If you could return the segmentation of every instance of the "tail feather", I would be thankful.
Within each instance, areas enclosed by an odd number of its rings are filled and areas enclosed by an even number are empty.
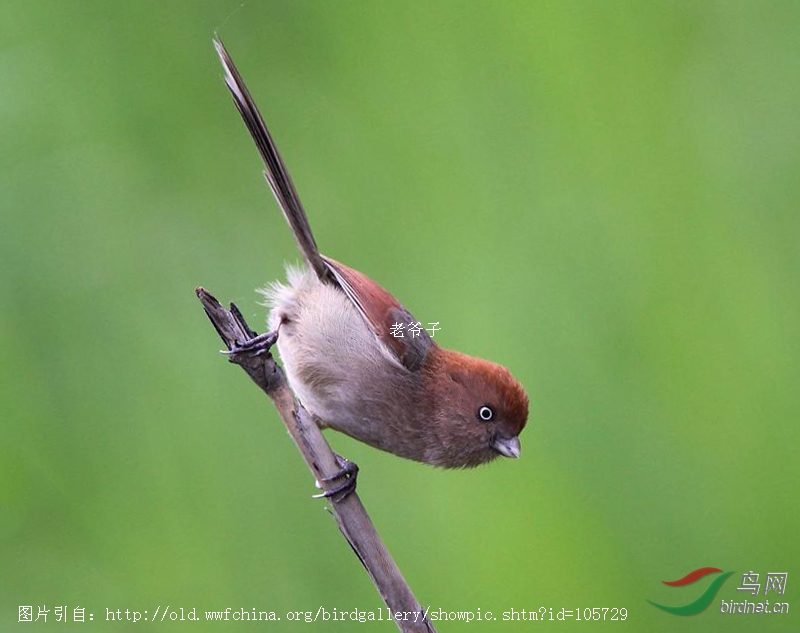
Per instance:
[[[266,166],[264,175],[283,213],[291,228],[299,248],[308,263],[321,280],[330,281],[330,274],[315,242],[307,217],[288,171],[251,95],[222,42],[215,36],[214,45],[225,71],[225,82]]]

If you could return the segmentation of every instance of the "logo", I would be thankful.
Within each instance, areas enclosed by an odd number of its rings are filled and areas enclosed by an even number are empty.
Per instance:
[[[689,573],[682,578],[674,581],[661,581],[666,585],[674,587],[683,587],[693,583],[708,575],[721,573],[723,575],[718,576],[713,580],[702,594],[694,601],[681,606],[668,606],[659,604],[649,600],[648,601],[656,607],[670,613],[677,615],[695,615],[703,611],[708,607],[722,585],[733,572],[733,571],[724,572],[720,569],[713,567],[699,568]]]

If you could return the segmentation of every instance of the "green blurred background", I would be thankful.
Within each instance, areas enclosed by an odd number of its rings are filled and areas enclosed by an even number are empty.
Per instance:
[[[333,447],[362,466],[359,493],[422,604],[447,610],[625,607],[627,622],[556,622],[558,630],[715,631],[797,630],[800,605],[798,414],[800,407],[800,215],[800,4],[793,2],[246,2],[219,0],[199,2],[4,2],[0,7],[0,294],[0,628],[107,630],[395,630],[391,624],[291,623],[286,611],[379,608],[377,593],[313,492],[313,482],[273,409],[253,385],[216,353],[221,345],[192,293],[198,283],[239,306],[261,330],[265,312],[254,289],[282,276],[283,262],[297,260],[295,245],[260,174],[260,162],[224,87],[210,38],[218,28],[266,116],[302,195],[322,250],[388,286],[422,322],[439,321],[438,343],[509,365],[533,395],[522,459],[462,472],[436,471],[330,434]],[[275,610],[284,619],[273,624],[105,623],[106,609],[207,609]],[[721,616],[719,600],[742,600],[741,573],[788,572],[789,616]],[[703,565],[735,571],[705,614],[681,619],[646,603],[684,604],[698,597],[708,580],[679,590],[661,585]],[[437,623],[438,630],[525,630],[538,624],[498,622]],[[58,605],[94,612],[92,624],[54,623]],[[47,625],[18,624],[18,605],[47,606]]]

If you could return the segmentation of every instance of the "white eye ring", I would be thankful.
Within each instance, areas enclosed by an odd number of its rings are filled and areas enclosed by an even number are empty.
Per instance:
[[[482,406],[479,410],[478,414],[479,418],[483,421],[491,421],[494,417],[494,411],[490,407],[486,406]]]

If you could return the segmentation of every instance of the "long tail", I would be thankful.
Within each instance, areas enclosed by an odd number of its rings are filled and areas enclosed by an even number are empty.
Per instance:
[[[225,72],[225,82],[266,166],[264,175],[281,209],[291,228],[300,250],[307,261],[320,279],[326,281],[330,280],[330,274],[315,242],[307,217],[288,171],[266,126],[242,78],[221,41],[215,37],[214,45]]]

